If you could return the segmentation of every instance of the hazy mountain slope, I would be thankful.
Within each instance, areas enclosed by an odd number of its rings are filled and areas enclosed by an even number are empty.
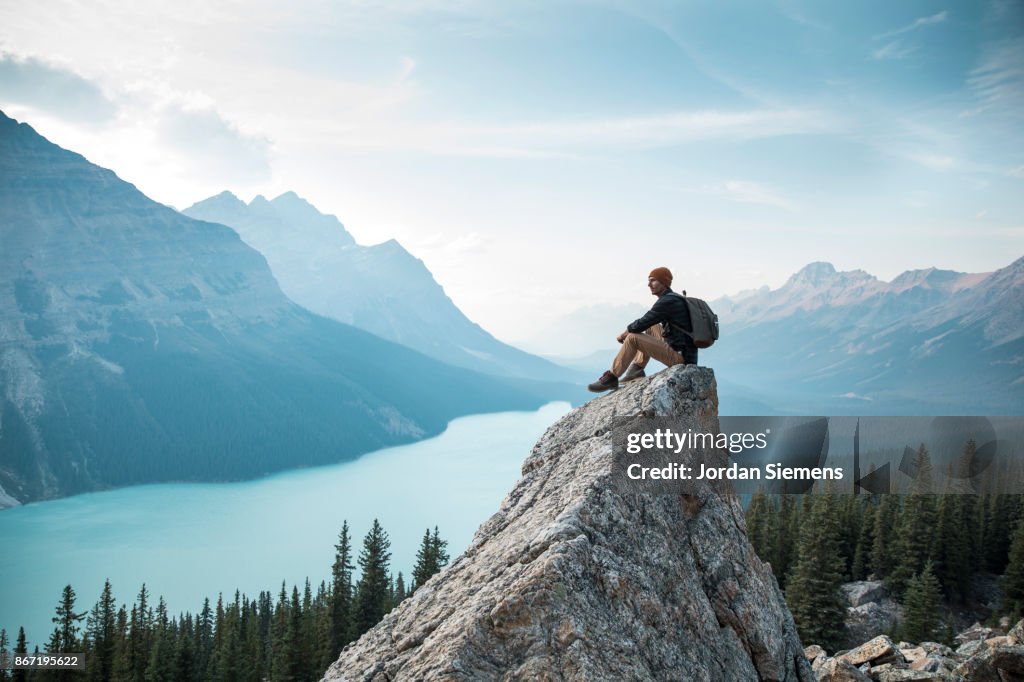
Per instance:
[[[359,246],[334,216],[325,216],[291,191],[269,201],[260,195],[247,205],[229,192],[225,192],[195,204],[184,211],[188,216],[229,225],[266,257],[284,292],[293,300],[315,312],[361,328],[452,364],[495,374],[551,381],[580,379],[576,373],[502,343],[466,317],[439,286],[425,265],[393,240],[369,247]]]
[[[722,414],[785,414],[790,413],[869,414],[1017,414],[1024,412],[1024,257],[993,273],[964,273],[934,268],[906,271],[888,283],[860,270],[838,272],[830,263],[810,263],[775,290],[765,287],[710,301],[721,322],[721,338],[711,349],[700,351],[700,364],[715,368],[722,391]],[[582,351],[606,348],[575,359],[551,354],[557,362],[598,372],[607,367],[615,351],[607,338],[629,318],[622,306],[587,306],[563,318],[556,327],[582,330],[570,338],[578,340]]]
[[[0,489],[23,501],[109,486],[161,480],[218,480],[251,476],[283,468],[343,460],[369,450],[439,432],[452,417],[473,412],[534,407],[545,401],[539,389],[448,366],[355,328],[310,313],[284,297],[262,257],[225,226],[193,220],[151,200],[116,175],[46,141],[32,129],[0,114],[0,372],[4,388],[0,401]]]
[[[794,275],[780,289],[759,292],[734,303],[723,300],[712,302],[722,321],[722,340],[701,359],[714,366],[722,378],[777,395],[781,409],[791,411],[824,410],[855,413],[992,413],[997,414],[1020,413],[1024,406],[1024,311],[1022,307],[1024,258],[993,273],[972,274],[935,270],[908,271],[887,284],[861,271],[837,272],[829,263],[813,263]]]

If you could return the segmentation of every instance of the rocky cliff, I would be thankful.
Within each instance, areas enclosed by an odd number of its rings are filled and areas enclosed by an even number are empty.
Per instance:
[[[419,589],[358,641],[345,648],[326,674],[325,680],[814,680],[776,580],[747,541],[742,509],[736,496],[698,484],[691,495],[617,494],[611,484],[613,454],[611,430],[614,417],[645,415],[678,417],[698,429],[717,428],[717,391],[711,369],[681,365],[594,400],[568,414],[545,432],[523,464],[522,476],[497,513],[481,526],[465,554]]]

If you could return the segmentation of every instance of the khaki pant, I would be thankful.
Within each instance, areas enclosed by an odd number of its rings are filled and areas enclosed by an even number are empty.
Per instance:
[[[623,374],[631,361],[641,367],[645,367],[651,357],[670,367],[679,364],[684,364],[685,360],[681,353],[671,348],[662,338],[662,329],[659,323],[647,329],[644,333],[628,333],[619,352],[613,362],[611,372],[617,377]]]

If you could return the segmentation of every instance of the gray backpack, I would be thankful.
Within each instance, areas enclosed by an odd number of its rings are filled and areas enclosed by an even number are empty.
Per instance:
[[[671,292],[685,301],[689,310],[692,327],[692,332],[680,330],[692,338],[695,346],[699,349],[708,348],[719,338],[719,326],[718,317],[703,299],[686,296],[685,289],[682,294]]]

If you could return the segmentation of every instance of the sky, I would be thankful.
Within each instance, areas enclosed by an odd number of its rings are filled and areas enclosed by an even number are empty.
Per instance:
[[[364,0],[93,2],[0,0],[0,110],[136,185],[152,199],[180,208],[227,189],[246,200],[293,191],[340,220],[362,245],[395,238],[424,262],[463,312],[503,340],[527,339],[581,307],[648,303],[646,273],[661,264],[676,272],[676,286],[707,300],[764,285],[776,287],[810,261],[829,261],[841,270],[863,269],[887,281],[908,269],[933,267],[983,273],[1006,265],[1024,253],[1024,2],[841,2],[788,0],[729,2],[395,0],[387,3]]]

